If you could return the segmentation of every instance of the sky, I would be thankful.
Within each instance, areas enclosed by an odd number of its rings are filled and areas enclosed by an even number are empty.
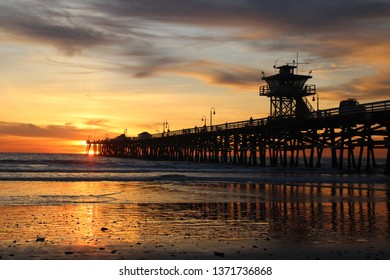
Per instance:
[[[337,107],[341,99],[356,98],[362,103],[390,99],[390,0],[292,0],[288,1],[244,0],[165,0],[109,0],[1,0],[0,5],[0,101],[0,152],[84,153],[86,139],[94,140],[117,136],[125,131],[127,136],[135,136],[144,131],[151,133],[161,132],[166,121],[171,131],[203,125],[202,118],[206,118],[209,125],[210,112],[214,107],[213,124],[267,117],[269,113],[269,99],[259,96],[259,86],[263,85],[262,71],[267,75],[275,74],[274,65],[279,66],[299,59],[299,74],[307,74],[311,69],[313,78],[307,82],[316,85],[321,109]]]

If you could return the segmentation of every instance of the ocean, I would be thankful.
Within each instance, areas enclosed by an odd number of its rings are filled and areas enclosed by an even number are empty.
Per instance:
[[[379,173],[363,174],[345,173],[329,168],[281,168],[238,166],[221,164],[156,161],[63,154],[24,154],[0,153],[0,227],[0,259],[235,259],[390,259],[390,186],[389,177]]]

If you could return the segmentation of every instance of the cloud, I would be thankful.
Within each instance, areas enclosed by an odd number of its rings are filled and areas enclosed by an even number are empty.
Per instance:
[[[155,60],[151,59],[146,63],[137,66],[131,65],[122,65],[117,71],[128,73],[137,78],[145,78],[165,74],[173,74],[179,76],[191,77],[205,82],[209,84],[230,87],[240,88],[257,87],[260,79],[259,70],[250,66],[244,66],[208,60],[191,60],[187,61],[173,58],[155,58]]]
[[[107,44],[113,48],[109,51],[117,51],[137,58],[158,53],[162,56],[169,55],[159,48],[159,39],[173,34],[172,40],[176,39],[223,42],[218,36],[205,36],[210,28],[214,28],[220,32],[228,30],[244,43],[250,44],[257,40],[265,40],[256,44],[264,49],[268,47],[274,51],[294,48],[303,50],[307,47],[312,51],[323,49],[334,49],[333,55],[344,49],[348,52],[349,46],[344,44],[337,46],[336,41],[346,42],[359,42],[368,45],[373,43],[367,40],[382,32],[388,34],[389,28],[385,23],[389,21],[390,2],[376,0],[372,1],[339,0],[322,1],[318,0],[274,1],[243,0],[239,1],[173,0],[169,1],[143,0],[135,1],[115,0],[111,1],[95,0],[82,3],[71,1],[58,1],[45,5],[45,1],[37,2],[22,2],[14,1],[10,4],[1,4],[0,9],[0,27],[3,32],[19,36],[26,39],[52,45],[69,55],[74,55],[84,49]],[[199,33],[192,34],[194,30],[189,29],[187,34],[175,34],[173,30],[178,27],[199,28]],[[167,34],[162,33],[163,24],[173,24]],[[383,35],[381,40],[390,41]],[[331,52],[321,52],[326,56]],[[324,48],[316,48],[319,44]]]
[[[90,127],[81,128],[68,123],[61,125],[55,125],[51,124],[47,125],[37,125],[32,123],[14,122],[8,122],[0,121],[0,137],[2,141],[0,144],[0,152],[21,152],[66,153],[83,153],[85,150],[85,140],[90,139],[102,139],[109,136],[115,137],[119,134],[117,131],[111,132],[107,130],[108,125],[106,119],[90,119],[86,122]]]
[[[208,26],[250,26],[257,29],[261,29],[265,26],[275,29],[282,29],[299,33],[309,30],[318,31],[331,30],[335,27],[342,28],[348,26],[353,26],[358,22],[371,22],[383,18],[388,18],[388,12],[390,5],[387,1],[365,1],[347,0],[343,1],[333,0],[326,1],[316,0],[277,1],[257,0],[225,1],[190,0],[186,1],[174,0],[167,2],[155,0],[143,0],[137,1],[115,0],[109,2],[101,0],[91,4],[99,10],[117,17],[123,17],[146,18],[156,21]]]
[[[243,66],[235,65],[236,64],[221,63],[210,61],[201,60],[199,61],[195,61],[186,67],[179,70],[178,74],[182,73],[187,75],[196,77],[207,82],[215,85],[230,86],[241,88],[256,87],[258,84],[260,79],[259,70],[252,67]]]
[[[11,5],[3,4],[0,5],[0,29],[3,33],[25,40],[52,45],[60,50],[67,55],[73,55],[80,52],[82,49],[105,44],[113,42],[113,35],[90,27],[85,27],[70,20],[66,11],[60,12],[65,9],[59,5],[59,11],[55,12],[39,5],[29,5],[25,3],[19,4],[16,2]]]
[[[327,99],[338,99],[340,100],[348,98],[356,98],[361,101],[369,102],[375,100],[384,100],[389,99],[390,95],[390,82],[388,78],[390,74],[389,72],[383,72],[379,74],[366,76],[353,79],[347,83],[345,83],[336,87],[330,87],[322,89],[327,93]]]
[[[96,118],[92,118],[94,119],[87,119],[85,120],[85,124],[92,126],[101,127],[109,127],[108,122],[108,120],[106,119]]]
[[[134,78],[143,79],[158,76],[175,74],[194,77],[208,84],[235,87],[257,85],[259,73],[255,65],[244,64],[230,57],[231,52],[224,50],[232,43],[249,52],[248,57],[253,57],[257,54],[275,59],[282,53],[289,55],[298,51],[302,53],[317,65],[333,63],[347,66],[368,63],[389,65],[387,51],[390,47],[389,2],[378,0],[334,0],[326,1],[314,0],[276,1],[256,0],[222,1],[190,0],[186,1],[176,0],[167,1],[149,0],[128,1],[124,0],[92,0],[81,3],[74,1],[15,1],[0,4],[0,32],[19,39],[55,47],[67,55],[81,54],[83,50],[92,50],[100,65],[65,62],[57,66],[90,68],[94,70],[119,72]],[[221,53],[209,51],[218,45]],[[383,79],[376,80],[385,83]]]
[[[41,126],[30,123],[10,122],[0,122],[0,136],[12,136],[34,138],[46,138],[69,139],[74,139],[74,140],[86,138],[89,134],[94,133],[98,135],[104,135],[105,131],[97,129],[81,129],[69,124],[65,125],[49,125]]]
[[[208,59],[200,56],[207,54],[207,46],[226,45],[230,42],[238,42],[242,46],[247,46],[249,51],[261,53],[293,53],[297,51],[305,52],[306,56],[317,58],[315,63],[329,62],[338,63],[353,63],[353,59],[369,59],[366,54],[380,46],[387,50],[390,44],[389,15],[390,3],[386,1],[357,1],[353,0],[339,1],[300,0],[287,2],[283,1],[203,1],[197,0],[181,1],[177,0],[168,2],[148,0],[134,1],[115,0],[113,1],[94,1],[91,6],[119,22],[130,21],[134,27],[137,22],[149,21],[145,27],[138,26],[139,35],[143,33],[147,36],[136,44],[130,44],[126,54],[133,59],[131,65],[127,65],[127,70],[136,77],[143,78],[178,70],[192,76],[202,77],[202,80],[214,84],[239,84],[238,78],[248,79],[231,71],[205,69],[201,71],[196,68],[182,69],[189,65],[199,65],[199,61]],[[195,55],[184,56],[181,50],[188,47],[187,55],[192,51],[202,49],[197,58]],[[214,60],[221,64],[231,64],[230,58],[225,55],[223,63],[219,57]],[[164,39],[175,42],[177,49],[164,45]],[[208,79],[200,72],[212,75]],[[175,30],[180,26],[180,31]]]

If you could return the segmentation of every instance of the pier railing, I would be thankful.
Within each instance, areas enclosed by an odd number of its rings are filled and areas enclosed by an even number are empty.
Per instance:
[[[208,126],[189,128],[178,130],[161,133],[152,134],[151,137],[154,138],[160,138],[174,136],[193,134],[200,133],[206,133],[219,131],[226,130],[231,130],[254,126],[261,126],[265,125],[271,121],[280,120],[280,118],[275,118],[266,117],[266,118],[250,119],[243,121],[233,122]],[[360,114],[363,116],[368,115],[374,113],[385,113],[390,112],[390,100],[361,104],[356,106],[352,106],[348,108],[344,108],[340,109],[339,107],[322,110],[315,111],[311,113],[308,117],[308,119],[325,119],[334,117]],[[130,139],[135,140],[140,139],[136,137],[126,137],[126,139]],[[290,116],[289,118],[295,118],[295,116]],[[105,139],[107,141],[114,139]],[[88,142],[94,142],[93,140]],[[283,118],[287,120],[288,118]],[[102,140],[96,141],[98,142]]]
[[[252,126],[265,125],[269,119],[270,118],[262,118],[258,119],[250,119],[247,121],[230,122],[230,123],[221,124],[209,126],[197,127],[179,130],[161,133],[152,134],[152,138],[156,138],[172,136],[176,136],[186,134],[202,133],[209,132],[225,130],[237,129]]]
[[[390,111],[390,100],[381,101],[377,102],[361,104],[344,108],[339,108],[339,107],[322,110],[317,111],[313,112],[310,116],[311,119],[326,118],[330,117],[351,115],[360,114],[364,115],[365,114],[384,112]]]
[[[338,116],[342,115],[343,116],[359,114],[367,114],[381,112],[385,112],[390,111],[390,100],[376,102],[363,104],[340,109],[339,107],[322,110],[314,111],[309,115],[309,119],[324,119]],[[232,122],[228,123],[209,126],[197,127],[184,129],[161,133],[152,134],[152,138],[157,138],[189,134],[209,132],[224,130],[238,129],[253,126],[257,126],[266,125],[269,121],[275,118],[266,117],[266,118],[251,119],[244,121]],[[290,116],[290,118],[294,118],[294,116]]]
[[[304,87],[300,89],[303,94],[304,92],[304,95],[312,95],[316,94],[316,86],[314,85],[305,85]],[[267,96],[271,94],[273,92],[271,88],[267,85],[263,86],[260,86],[259,89],[259,96]],[[295,87],[291,86],[290,88],[298,89]]]

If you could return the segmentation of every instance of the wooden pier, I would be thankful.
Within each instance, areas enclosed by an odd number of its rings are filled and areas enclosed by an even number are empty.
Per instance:
[[[281,66],[279,74],[263,78],[269,84],[260,88],[260,95],[271,98],[270,117],[180,130],[154,134],[143,134],[138,137],[127,137],[123,134],[115,138],[91,141],[87,140],[87,154],[94,154],[103,156],[133,158],[149,160],[175,160],[179,161],[227,163],[245,165],[292,167],[300,166],[310,168],[323,166],[324,158],[331,158],[331,167],[358,172],[382,169],[383,173],[390,175],[390,100],[328,109],[315,111],[307,102],[306,96],[315,94],[315,87],[311,85],[305,85],[306,80],[312,77],[294,74],[294,66]],[[384,164],[378,165],[378,158],[384,158]],[[273,88],[274,81],[278,79],[278,84]]]

